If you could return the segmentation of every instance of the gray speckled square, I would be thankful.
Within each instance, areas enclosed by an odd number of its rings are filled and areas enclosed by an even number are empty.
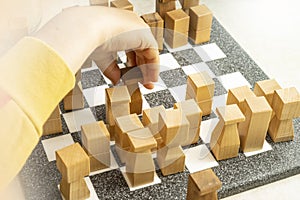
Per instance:
[[[217,78],[213,78],[213,79],[215,83],[214,97],[215,96],[219,96],[227,93],[227,92],[226,90]]]
[[[178,86],[186,84],[187,79],[187,75],[185,73],[181,68],[177,68],[177,69],[165,71],[161,72],[160,75],[161,79],[164,81],[165,85],[169,88]]]
[[[75,132],[71,133],[71,135],[75,143],[78,143],[82,146],[81,131],[77,132]]]
[[[105,104],[102,105],[94,107],[91,107],[91,110],[94,116],[97,121],[101,121],[101,120],[105,122],[106,122],[106,111]]]
[[[96,70],[85,71],[87,72],[82,72],[82,85],[83,89],[85,89],[102,85],[106,84],[105,80],[98,69],[94,69]]]
[[[151,107],[160,106],[158,105],[163,105],[166,109],[171,108],[172,108],[176,101],[168,89],[167,89],[151,93],[144,95],[145,98],[150,106]]]
[[[194,49],[187,49],[185,50],[174,52],[172,54],[179,64],[181,66],[187,66],[196,63],[202,62],[202,60],[199,55],[198,55]]]

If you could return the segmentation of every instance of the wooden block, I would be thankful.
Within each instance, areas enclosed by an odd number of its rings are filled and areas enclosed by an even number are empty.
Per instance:
[[[87,124],[81,126],[82,144],[85,148],[89,154],[94,155],[105,153],[110,151],[110,135],[103,121],[98,121],[100,122],[96,122]]]
[[[61,117],[59,116],[60,117],[56,119],[52,119],[46,120],[48,121],[44,124],[43,129],[43,136],[48,135],[59,133],[63,132],[62,127]]]
[[[160,133],[161,136],[164,142],[164,144],[168,145],[170,147],[175,147],[180,145],[186,141],[188,137],[189,132],[189,123],[185,116],[183,116],[182,112],[179,111],[181,110],[166,110],[165,112],[161,113],[159,113],[159,121],[158,126]]]
[[[170,1],[163,3],[162,3],[158,0],[156,0],[156,12],[158,12],[160,16],[164,19],[165,17],[165,13],[176,9],[176,1]]]
[[[170,147],[166,146],[162,148],[157,152],[157,161],[163,176],[167,176],[167,175],[179,173],[184,171],[185,167],[185,155],[183,152],[181,147],[180,146],[176,147]]]
[[[116,0],[111,2],[111,7],[113,7],[126,10],[133,11],[133,5],[127,0]]]
[[[157,147],[157,143],[151,132],[149,128],[143,128],[128,132],[127,133],[128,137],[130,146],[130,150],[131,152],[140,153],[147,152],[151,150],[152,149]]]
[[[264,96],[267,100],[272,107],[273,96],[276,89],[277,90],[282,89],[280,85],[279,85],[275,79],[271,79],[269,80],[265,80],[256,82],[254,88],[254,93],[258,96]]]
[[[280,120],[276,117],[278,116],[274,116],[271,121],[269,127],[268,132],[274,142],[281,142],[290,141],[294,139],[294,135],[293,120],[291,119],[284,120]]]
[[[155,173],[154,171],[149,171],[151,172],[139,173],[131,173],[127,172],[127,176],[132,186],[132,187],[136,187],[142,185],[149,184],[147,183],[152,183],[154,181],[154,177]]]
[[[192,74],[188,76],[187,83],[187,91],[193,91],[193,94],[188,94],[193,97],[197,102],[206,100],[211,99],[213,98],[214,94],[215,83],[212,78],[211,78],[207,72],[203,71],[203,72]]]
[[[81,68],[82,69],[88,68],[92,67],[92,60],[89,56],[82,65]]]
[[[166,13],[165,18],[165,28],[170,30],[184,34],[188,32],[189,30],[189,16],[181,9],[176,9],[178,10],[173,10]]]
[[[300,95],[299,93],[295,87],[291,87],[291,88],[280,89],[275,91],[273,98],[272,107],[278,119],[283,120],[295,118],[300,116]]]
[[[211,29],[206,29],[198,31],[195,30],[191,27],[189,31],[189,37],[194,44],[201,44],[207,42],[211,41],[210,40],[211,33]]]
[[[64,110],[68,111],[70,110],[83,109],[84,107],[84,97],[82,93],[74,95],[69,95],[64,98],[63,100],[64,106]]]
[[[143,104],[142,95],[140,89],[137,82],[133,84],[127,85],[128,91],[130,95],[131,100],[130,103],[130,114],[136,113],[137,114],[141,114],[142,112],[142,102]]]
[[[152,134],[156,139],[161,138],[161,136],[159,132],[158,125],[159,117],[159,113],[164,112],[165,112],[165,108],[161,105],[162,106],[157,106],[152,108],[143,110],[142,122],[144,126],[147,126],[150,130]]]
[[[90,163],[88,155],[85,152],[79,144],[80,143],[76,143],[74,144],[66,147],[55,152],[56,154],[56,164],[58,169],[62,175],[63,179],[69,183],[75,182],[81,179],[85,176],[88,176],[90,172]]]
[[[237,123],[245,121],[245,117],[239,108],[236,104],[231,104],[233,105],[229,105],[221,107],[216,108],[216,111],[220,119],[221,120],[223,121],[225,125],[233,124],[237,124]]]
[[[133,173],[144,173],[148,172],[155,171],[155,167],[154,162],[152,156],[152,152],[151,154],[150,150],[146,153],[137,153],[129,152],[127,153],[126,162],[126,172]]]
[[[75,87],[65,96],[70,96],[75,95],[82,94],[82,86],[81,81],[77,83],[76,82]]]
[[[196,172],[189,175],[188,183],[187,200],[203,200],[207,199],[212,200],[217,200],[217,190],[221,189],[222,184],[218,177],[215,174],[212,170],[213,169],[209,169],[197,172]]]
[[[123,103],[129,103],[130,101],[130,95],[128,91],[127,86],[116,86],[118,87],[111,88],[107,88],[105,89],[106,93],[106,101],[108,102],[112,105]]]
[[[245,101],[245,110],[244,114],[246,119],[244,122],[239,123],[238,127],[240,138],[241,149],[243,152],[247,152],[259,150],[263,148],[263,146],[267,132],[272,113],[272,109],[265,98],[266,97],[248,97]]]
[[[66,200],[74,200],[74,199],[78,200],[82,200],[86,199],[90,197],[90,192],[84,179],[82,178],[74,182],[70,183],[66,180],[62,179],[60,185],[60,190]]]
[[[201,0],[179,0],[181,4],[183,9],[191,8],[191,7],[199,5],[200,1]]]
[[[206,100],[198,102],[197,103],[201,110],[202,110],[203,116],[211,114],[212,110],[212,107],[213,99],[208,99],[210,100]]]
[[[226,104],[228,105],[233,104],[237,104],[243,113],[244,113],[245,109],[245,99],[249,97],[256,97],[256,96],[248,86],[241,86],[243,87],[239,87],[231,89],[228,90],[228,94]]]
[[[110,160],[110,152],[105,152],[107,153],[104,153],[96,155],[89,155],[90,161],[90,171],[92,172],[104,169],[109,167],[111,163]]]
[[[186,45],[188,42],[188,32],[184,33],[175,32],[170,30],[165,30],[164,35],[165,42],[172,48],[178,48],[178,47]]]
[[[164,21],[160,15],[156,12],[154,13],[146,14],[141,16],[144,21],[148,24],[152,32],[152,33],[156,40],[158,45],[158,49],[161,50],[163,50],[163,37],[164,29],[163,31],[164,25]]]
[[[189,14],[190,18],[190,27],[194,29],[193,30],[197,31],[208,30],[206,29],[211,29],[213,16],[212,12],[209,9],[206,5],[202,4],[202,5],[195,6],[190,8]]]
[[[48,120],[51,119],[58,119],[59,118],[60,120],[60,111],[59,106],[57,106],[52,113],[48,119]]]
[[[128,132],[143,128],[145,127],[143,125],[136,114],[132,114],[130,115],[129,115],[118,117],[115,120],[115,125],[116,123],[115,130],[115,141],[120,147],[125,148],[129,147],[129,143],[127,134]]]

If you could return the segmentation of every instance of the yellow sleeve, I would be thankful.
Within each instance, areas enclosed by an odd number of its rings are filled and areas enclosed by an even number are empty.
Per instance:
[[[73,74],[61,57],[50,47],[46,44],[39,40],[31,37],[26,37],[22,39],[0,59],[0,91],[11,98],[7,101],[1,100],[1,93],[0,96],[0,189],[10,181],[20,170],[28,157],[37,143],[43,131],[43,125],[59,102],[74,86],[75,82],[75,78]]]

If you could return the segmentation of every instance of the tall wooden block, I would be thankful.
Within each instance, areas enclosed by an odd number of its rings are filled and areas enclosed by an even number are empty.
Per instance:
[[[82,200],[86,199],[90,197],[90,192],[84,179],[82,177],[80,180],[70,183],[63,179],[62,180],[60,184],[60,190],[66,200],[74,200],[74,199],[78,200]]]
[[[159,51],[160,50],[163,50],[163,45],[164,21],[160,15],[156,12],[154,13],[146,14],[141,16],[144,21],[148,24],[151,29],[152,33],[154,36],[157,42]]]
[[[291,88],[280,89],[275,91],[273,98],[272,107],[278,119],[282,120],[291,119],[295,118],[300,116],[300,95],[296,88],[295,87],[291,87]]]
[[[175,103],[174,105],[174,109],[179,109],[189,122],[190,126],[189,127],[189,132],[188,137],[185,143],[181,144],[184,146],[189,145],[195,143],[197,143],[199,139],[199,133],[202,117],[202,111],[197,104],[194,99],[190,99],[182,102]]]
[[[294,139],[294,134],[293,121],[292,119],[282,120],[278,119],[277,116],[274,116],[271,121],[269,127],[268,132],[270,136],[274,142],[280,142],[289,141]]]
[[[164,35],[165,42],[172,48],[178,48],[178,47],[186,45],[188,42],[188,32],[184,33],[182,33],[170,30],[165,30]]]
[[[196,44],[201,44],[207,42],[211,41],[210,40],[211,33],[211,29],[207,29],[196,31],[198,30],[195,30],[191,27],[190,26],[189,33],[189,37],[195,45]]]
[[[161,136],[159,132],[158,124],[159,118],[159,113],[161,113],[165,112],[165,108],[161,105],[162,106],[157,106],[152,108],[143,110],[143,114],[142,121],[143,125],[149,128],[153,136],[157,139],[161,138]]]
[[[130,147],[130,152],[141,153],[145,153],[150,152],[150,150],[157,147],[157,143],[151,132],[149,128],[143,128],[135,130],[134,130],[127,133],[129,141]]]
[[[280,85],[279,85],[275,79],[269,79],[267,80],[259,81],[255,83],[254,90],[254,94],[255,92],[256,96],[263,96],[267,99],[268,103],[272,106],[273,97],[275,90],[277,90],[282,89]]]
[[[127,0],[116,0],[111,2],[111,7],[113,7],[126,10],[133,11],[133,9],[134,9],[132,4]]]
[[[141,114],[142,112],[142,103],[143,105],[142,95],[140,89],[138,85],[138,83],[135,83],[127,85],[127,88],[130,95],[130,114],[136,113],[137,114]]]
[[[70,183],[75,182],[81,179],[85,176],[88,176],[90,172],[90,164],[88,155],[85,152],[78,143],[74,144],[64,148],[57,151],[56,152],[56,164],[58,169],[62,175],[63,179],[67,182]]]
[[[103,121],[98,121],[100,122],[89,123],[91,124],[86,124],[81,126],[82,142],[83,145],[88,152],[88,153],[92,155],[96,155],[108,152],[110,151],[110,136],[106,126]]]
[[[177,32],[182,33],[184,34],[188,32],[189,28],[189,23],[190,17],[181,9],[176,9],[178,10],[173,10],[166,13],[165,18],[165,28]]]
[[[208,99],[210,100],[206,100],[197,102],[198,105],[202,111],[204,116],[207,115],[211,114],[212,110],[212,107],[213,99]]]
[[[214,95],[214,92],[215,84],[213,80],[209,75],[208,73],[204,71],[204,72],[197,73],[189,75],[187,81],[187,95],[191,96],[192,97],[196,100],[196,102],[212,99]]]
[[[157,153],[157,161],[161,171],[164,176],[168,176],[167,175],[179,173],[184,171],[185,167],[185,154],[184,154],[182,149],[180,146],[176,147],[172,147],[164,146],[166,147],[160,149]]]
[[[272,113],[272,109],[265,98],[266,97],[250,97],[245,99],[245,110],[244,114],[246,119],[245,122],[239,123],[238,128],[240,137],[241,149],[243,152],[247,152],[259,150],[263,148],[263,146],[267,132]]]
[[[186,141],[188,137],[189,132],[189,123],[185,116],[183,116],[182,112],[179,110],[167,110],[163,113],[159,113],[159,122],[158,126],[159,128],[160,134],[164,142],[164,144],[170,147],[175,147],[180,145]]]
[[[195,6],[199,5],[200,1],[198,0],[179,0],[181,4],[183,9],[187,9],[192,7]]]
[[[244,113],[245,107],[245,99],[251,97],[256,97],[256,96],[248,86],[240,86],[242,87],[232,88],[234,89],[229,89],[226,104],[228,105],[233,104],[237,104],[243,113]]]
[[[158,12],[160,16],[164,19],[165,17],[166,12],[168,12],[176,9],[176,1],[168,1],[166,2],[165,0],[165,3],[163,3],[159,0],[156,0],[156,12]]]
[[[195,6],[190,8],[189,14],[190,18],[190,27],[194,29],[193,30],[197,31],[208,30],[206,29],[211,29],[213,16],[212,13],[206,5],[202,4],[202,5]]]
[[[240,145],[239,135],[238,130],[237,123],[245,121],[245,117],[236,104],[226,106],[217,108],[216,111],[219,117],[219,121],[217,125],[213,131],[210,142],[210,147],[213,153],[217,160],[222,160],[238,156],[238,153]]]
[[[217,190],[221,189],[222,184],[219,179],[212,170],[213,169],[207,169],[207,170],[196,172],[189,175],[188,184],[187,196],[186,200],[217,200]]]

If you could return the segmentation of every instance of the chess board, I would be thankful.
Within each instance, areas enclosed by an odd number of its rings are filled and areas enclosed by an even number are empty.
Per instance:
[[[295,132],[295,141],[274,144],[268,136],[262,151],[245,154],[240,152],[238,157],[222,161],[216,161],[209,149],[210,135],[218,120],[216,114],[212,111],[212,114],[203,117],[200,133],[201,138],[197,144],[183,147],[186,158],[186,168],[184,172],[164,177],[157,167],[157,176],[152,184],[135,188],[129,187],[122,172],[124,167],[120,162],[115,151],[115,145],[111,141],[111,168],[92,173],[85,179],[91,193],[91,199],[185,199],[187,190],[188,174],[208,168],[212,168],[223,184],[218,197],[225,197],[296,174],[300,173],[300,144],[299,136],[300,130],[299,119],[294,120]],[[161,67],[159,81],[153,90],[148,90],[140,86],[143,97],[143,109],[161,105],[167,108],[172,108],[174,103],[183,101],[185,97],[187,75],[203,71],[207,71],[216,83],[213,101],[213,110],[217,107],[225,104],[228,89],[240,86],[247,85],[252,88],[257,81],[268,79],[266,75],[215,19],[212,28],[211,39],[209,43],[198,45],[189,44],[176,49],[171,49],[165,43],[164,50],[160,53]],[[62,199],[58,187],[61,177],[56,167],[55,156],[55,151],[76,142],[81,143],[80,125],[105,119],[105,95],[104,90],[109,87],[110,82],[101,72],[94,63],[91,68],[82,69],[82,83],[85,100],[85,108],[80,110],[66,112],[60,104],[63,127],[63,132],[55,135],[43,136],[22,170],[20,176],[26,199]],[[123,66],[126,59],[124,52],[119,52],[119,67]]]

